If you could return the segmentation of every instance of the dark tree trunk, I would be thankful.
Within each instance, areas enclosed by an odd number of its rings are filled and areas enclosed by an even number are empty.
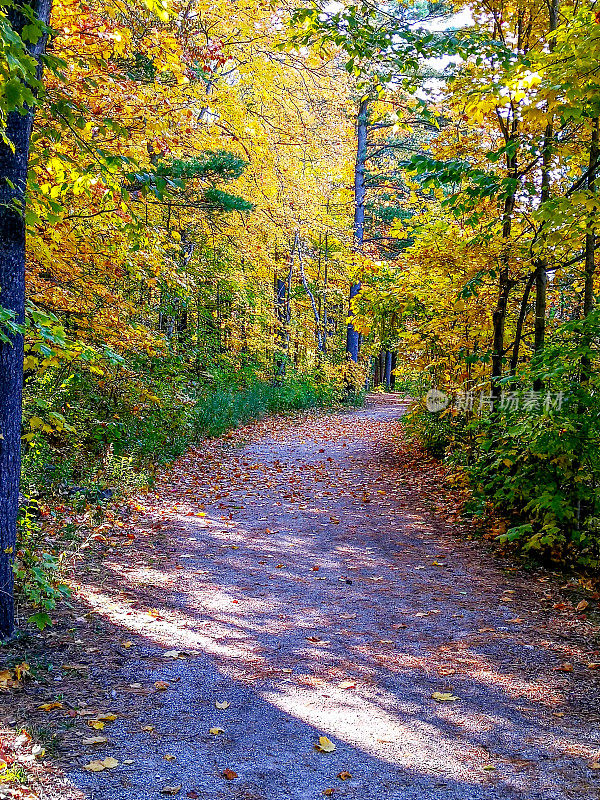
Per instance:
[[[512,220],[515,203],[515,193],[506,197],[504,204],[503,214],[502,237],[504,241],[504,251],[501,258],[497,304],[493,314],[492,375],[492,395],[495,407],[500,397],[500,387],[498,381],[502,374],[503,366],[505,327],[509,295],[513,285],[510,275],[510,239],[512,228]],[[517,155],[509,155],[507,159],[507,168],[508,176],[517,180]],[[513,134],[517,126],[513,125]]]
[[[542,257],[536,260],[535,280],[536,288],[534,334],[534,352],[538,353],[543,350],[545,343],[547,300],[547,286],[548,282],[547,263],[546,259]],[[550,118],[545,129],[542,148],[542,168],[541,191],[540,199],[542,204],[550,198],[550,177],[552,150],[554,135],[553,122]],[[558,12],[559,0],[551,0],[549,7],[549,30],[552,35],[558,24]],[[542,381],[539,377],[534,383],[534,391],[542,391]],[[554,50],[554,37],[551,35],[549,43],[550,51]]]
[[[385,352],[385,387],[387,391],[391,391],[391,382],[392,360],[392,355],[391,351],[387,350]]]
[[[354,195],[354,222],[353,245],[355,251],[362,251],[364,238],[365,202],[365,164],[367,152],[367,139],[368,99],[363,99],[360,104],[357,122],[357,152],[355,164]],[[360,280],[351,286],[350,291],[349,321],[347,327],[346,353],[354,362],[358,362],[359,350],[359,334],[355,329],[350,318],[353,316],[352,301],[360,291],[361,287]]]
[[[391,370],[392,368],[391,377],[391,390],[394,391],[395,387],[396,380],[395,371],[397,367],[397,351],[393,351],[392,355],[392,359]]]
[[[586,233],[585,246],[585,281],[583,315],[585,318],[591,311],[594,304],[593,286],[594,282],[595,266],[596,232],[592,226]],[[599,119],[596,117],[593,121],[590,149],[588,179],[588,190],[595,193],[596,187],[596,175],[598,166],[599,154]]]
[[[13,566],[16,537],[21,456],[21,421],[23,374],[23,335],[11,333],[9,342],[0,342],[0,637],[9,636],[14,628],[14,599]],[[25,293],[25,229],[24,212],[30,140],[33,118],[33,111],[24,115],[14,112],[8,115],[5,135],[14,147],[14,152],[4,141],[0,141],[0,306],[14,313],[14,320],[21,325],[24,321]],[[49,23],[51,0],[34,1],[30,4],[42,22]],[[22,30],[28,19],[12,8],[8,13],[10,24],[18,34]],[[38,60],[45,46],[45,36],[29,49]]]

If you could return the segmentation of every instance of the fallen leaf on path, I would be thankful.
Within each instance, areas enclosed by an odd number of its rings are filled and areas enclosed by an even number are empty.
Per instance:
[[[168,761],[172,761],[176,760],[176,756],[171,754],[165,754],[164,759]]]
[[[333,795],[335,790],[331,788],[329,788],[324,790],[323,794],[328,797]]]
[[[177,794],[181,791],[182,785],[170,786],[167,785],[161,789],[161,794],[168,795],[172,796]]]
[[[105,723],[103,721],[97,720],[88,720],[88,725],[94,729],[97,730],[101,730],[105,727]]]
[[[155,727],[152,725],[146,725],[142,727],[142,730],[146,732],[151,732],[155,731]]]
[[[589,764],[590,769],[596,770],[600,770],[600,762],[593,762]]]
[[[230,703],[227,701],[215,701],[215,707],[220,710],[224,710],[230,707]]]
[[[96,772],[103,771],[105,768],[103,761],[98,760],[94,760],[85,765],[84,769],[91,772]]]
[[[589,602],[585,600],[582,600],[577,604],[576,609],[579,612],[583,611],[589,607]]]
[[[168,689],[170,685],[168,682],[164,681],[157,681],[153,684],[157,690],[162,691]]]
[[[163,657],[168,658],[184,659],[190,655],[186,651],[171,650],[163,653]]]
[[[345,771],[343,771],[339,773],[337,777],[341,780],[344,781],[348,780],[352,778],[352,776],[349,772]]]
[[[59,702],[48,702],[50,703],[45,703],[38,706],[38,710],[42,710],[48,712],[57,709],[63,709],[63,705]]]
[[[102,771],[106,769],[111,769],[117,766],[119,762],[115,759],[111,757],[108,757],[102,760],[95,760],[90,762],[86,765],[84,767],[85,770],[93,772],[97,772]]]
[[[458,700],[459,698],[450,692],[439,692],[435,691],[431,697],[438,702],[446,702]]]
[[[328,753],[332,752],[336,750],[336,745],[326,736],[320,736],[318,744],[316,744],[314,748],[322,752]]]
[[[238,777],[237,773],[231,769],[227,768],[221,772],[221,776],[227,780],[232,780]]]
[[[556,671],[559,671],[567,673],[573,672],[573,666],[570,662],[566,662],[555,668]]]
[[[223,728],[218,727],[214,727],[209,730],[210,734],[214,735],[218,735],[225,732]]]
[[[344,690],[356,688],[356,681],[346,680],[348,681],[343,681],[337,685],[339,688]]]
[[[191,799],[189,800],[199,800],[200,796],[195,790],[190,790],[192,791],[187,792],[186,797]]]
[[[96,719],[102,721],[107,722],[111,722],[116,720],[117,719],[117,715],[113,713],[103,713],[105,714],[100,714],[96,715]]]
[[[106,743],[108,741],[106,737],[102,736],[98,736],[89,738],[82,740],[82,744],[87,745],[93,745]]]

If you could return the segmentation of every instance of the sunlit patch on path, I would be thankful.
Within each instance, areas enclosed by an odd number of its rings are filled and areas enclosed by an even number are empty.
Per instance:
[[[481,798],[535,800],[599,797],[600,774],[589,766],[599,758],[600,738],[594,723],[569,707],[569,676],[556,671],[564,643],[547,631],[537,602],[542,588],[532,579],[516,574],[509,578],[477,544],[462,542],[435,520],[397,470],[400,404],[291,422],[267,421],[226,446],[219,442],[190,452],[164,475],[154,494],[139,500],[136,544],[109,557],[103,583],[81,576],[78,598],[115,626],[115,637],[134,642],[110,703],[121,713],[111,729],[110,755],[119,760],[120,768],[95,774],[74,767],[70,778],[85,796],[97,800],[147,800],[166,786],[181,786],[181,797],[314,800],[332,787],[343,798]],[[336,745],[330,754],[313,748],[323,734]],[[222,777],[225,769],[235,772],[236,778]]]

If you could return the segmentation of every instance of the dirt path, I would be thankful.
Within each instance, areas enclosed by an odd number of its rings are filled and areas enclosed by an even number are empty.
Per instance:
[[[139,510],[134,545],[107,556],[107,575],[100,587],[93,573],[82,575],[79,597],[113,625],[116,663],[104,708],[120,715],[102,731],[109,741],[98,749],[80,747],[64,795],[101,800],[148,800],[167,787],[181,787],[176,796],[217,800],[314,800],[332,793],[335,798],[406,800],[600,798],[600,772],[590,768],[600,752],[596,696],[573,701],[579,666],[589,656],[577,650],[579,642],[562,638],[544,596],[546,579],[508,572],[476,543],[464,543],[433,520],[396,467],[395,438],[402,406],[381,405],[350,413],[258,426],[244,447],[215,447],[186,455]],[[96,774],[80,769],[88,760],[108,756],[118,759],[119,767]],[[322,734],[337,745],[331,754],[313,749]],[[555,671],[566,660],[576,663],[572,674]],[[449,693],[458,699],[436,702],[434,692]],[[164,653],[174,650],[186,652],[178,659]]]

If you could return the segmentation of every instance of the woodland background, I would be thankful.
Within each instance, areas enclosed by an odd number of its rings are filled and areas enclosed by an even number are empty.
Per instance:
[[[140,2],[56,0],[48,31],[33,20],[17,36],[1,10],[0,119],[36,104],[27,193],[27,307],[25,337],[21,536],[15,568],[22,588],[42,609],[35,619],[43,626],[60,592],[61,537],[74,535],[64,508],[106,505],[115,492],[149,485],[155,469],[200,439],[267,412],[360,400],[365,387],[383,383],[420,399],[429,387],[490,397],[485,409],[452,406],[433,414],[418,400],[406,422],[407,433],[450,464],[456,481],[469,491],[465,512],[492,523],[501,543],[513,542],[528,554],[593,570],[600,563],[598,345],[596,242],[600,93],[600,12],[593,1],[509,0],[448,4],[327,4],[302,8],[263,0]],[[17,52],[47,35],[43,90],[23,74]],[[5,348],[21,333],[12,313],[0,310]],[[59,528],[58,540],[45,535],[49,515]]]

